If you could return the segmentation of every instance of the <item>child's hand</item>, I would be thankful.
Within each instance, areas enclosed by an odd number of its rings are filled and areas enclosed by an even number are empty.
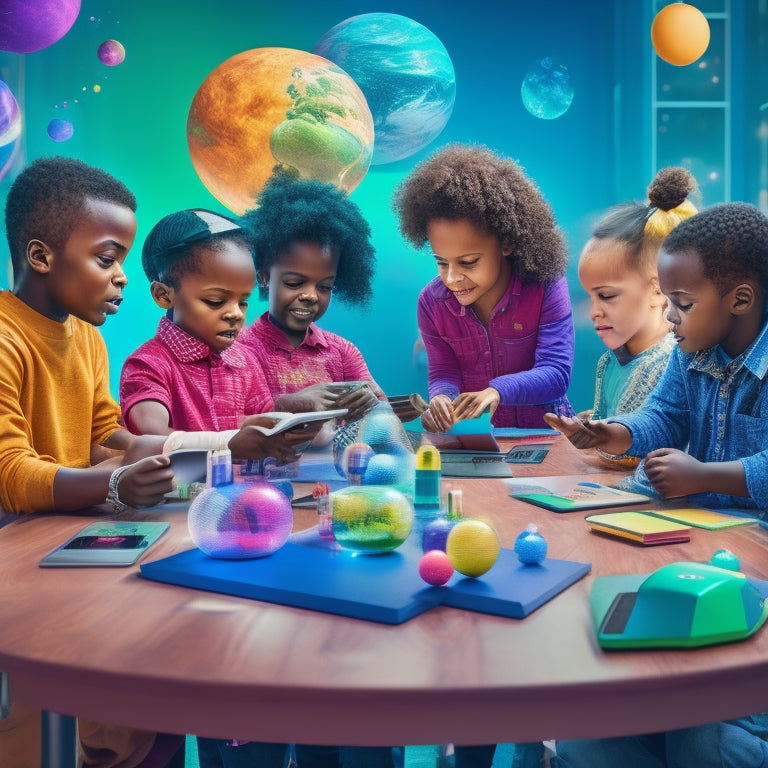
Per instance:
[[[369,386],[364,385],[349,392],[345,392],[338,396],[333,408],[338,409],[347,408],[349,412],[344,418],[347,422],[355,421],[361,418],[371,410],[379,401],[376,395]]]
[[[280,395],[275,402],[275,407],[285,411],[295,413],[299,412],[320,411],[335,409],[343,406],[337,406],[338,390],[333,390],[333,383],[318,383],[306,387],[294,393]]]
[[[295,450],[294,446],[306,442],[313,436],[320,427],[319,423],[312,423],[312,429],[300,430],[287,430],[276,435],[268,436],[254,427],[259,426],[270,428],[276,424],[278,420],[261,415],[254,415],[246,418],[241,428],[230,440],[228,446],[233,459],[262,459],[268,457],[273,457],[284,463],[294,461],[301,455]]]
[[[481,391],[461,393],[453,402],[454,410],[454,417],[455,421],[460,421],[464,419],[475,418],[479,417],[486,409],[490,409],[492,415],[500,401],[500,395],[498,391],[491,386]]]
[[[552,413],[547,413],[542,417],[548,425],[564,434],[573,445],[579,449],[600,448],[611,454],[620,455],[626,452],[631,445],[631,436],[628,429],[619,423],[608,423],[602,420],[590,421],[583,421],[577,417],[558,416]]]
[[[129,465],[119,476],[117,488],[120,501],[132,507],[146,507],[153,506],[162,502],[165,495],[173,490],[173,481],[174,475],[170,465],[170,460],[167,455],[154,455]]]
[[[421,414],[421,422],[423,426],[427,431],[436,432],[441,432],[449,430],[454,424],[453,404],[450,399],[445,395],[440,394],[431,399],[428,409]]]
[[[645,466],[646,475],[658,493],[664,498],[673,498],[703,492],[709,490],[706,480],[707,474],[706,465],[685,452],[670,448],[663,448],[649,452],[646,457]]]

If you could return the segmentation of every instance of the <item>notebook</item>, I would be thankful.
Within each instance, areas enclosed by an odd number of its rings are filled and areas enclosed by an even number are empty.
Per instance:
[[[652,545],[685,542],[690,540],[690,527],[686,525],[661,518],[649,513],[638,511],[628,511],[591,515],[584,519],[593,531],[611,535],[630,540],[645,545]]]
[[[678,509],[647,510],[648,514],[658,517],[695,527],[713,530],[755,523],[757,521],[754,517],[746,516],[743,512],[730,514],[706,509],[685,508]]]
[[[505,481],[509,488],[509,496],[557,512],[562,512],[637,504],[650,501],[650,497],[587,481],[575,481],[573,476],[518,478]]]

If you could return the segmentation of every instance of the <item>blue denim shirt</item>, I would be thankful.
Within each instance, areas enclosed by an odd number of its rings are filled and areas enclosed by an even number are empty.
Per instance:
[[[765,317],[762,329],[749,347],[735,359],[730,359],[719,345],[697,353],[684,354],[677,346],[673,351],[667,368],[643,407],[635,413],[621,415],[608,420],[623,424],[632,431],[633,442],[628,454],[644,456],[650,451],[664,447],[682,449],[702,462],[722,462],[741,460],[745,470],[749,498],[710,493],[691,495],[690,500],[706,506],[768,509],[768,388],[765,383],[768,370],[768,324]],[[632,479],[633,489],[655,495],[641,462]]]

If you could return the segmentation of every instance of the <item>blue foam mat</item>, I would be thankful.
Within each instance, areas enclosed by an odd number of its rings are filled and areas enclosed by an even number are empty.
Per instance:
[[[418,574],[419,549],[409,542],[398,550],[382,555],[356,554],[318,539],[315,528],[288,541],[281,549],[267,557],[250,560],[212,559],[196,548],[157,561],[141,563],[142,576],[152,580],[388,624],[399,624],[437,605],[444,605],[512,618],[524,617],[589,572],[590,563],[549,559],[538,565],[522,565],[512,550],[502,549],[497,563],[481,578],[469,578],[456,573],[444,587],[428,587]]]

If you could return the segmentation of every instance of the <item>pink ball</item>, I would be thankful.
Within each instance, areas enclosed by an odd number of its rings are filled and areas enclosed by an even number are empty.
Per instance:
[[[418,568],[419,574],[424,581],[433,586],[441,586],[447,583],[453,574],[454,570],[452,563],[445,552],[441,550],[430,550],[423,555],[420,559]]]

